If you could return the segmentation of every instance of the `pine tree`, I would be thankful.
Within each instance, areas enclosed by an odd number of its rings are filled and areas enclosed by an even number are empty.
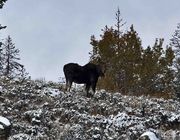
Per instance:
[[[170,45],[174,48],[175,54],[175,60],[174,64],[176,73],[175,74],[175,78],[176,76],[174,83],[175,91],[178,97],[180,98],[180,23],[178,23],[177,28],[174,33],[171,40],[169,41],[171,41]]]
[[[177,28],[174,33],[172,37],[173,38],[169,40],[172,42],[169,44],[175,48],[175,52],[177,57],[180,57],[180,23],[178,23]]]
[[[140,69],[141,61],[142,55],[141,57],[142,51],[141,41],[140,38],[139,38],[137,33],[134,29],[133,24],[130,28],[130,30],[123,34],[120,39],[118,48],[116,52],[116,62],[115,60],[116,68],[117,78],[116,80],[118,84],[118,87],[121,92],[131,92],[136,90],[137,88],[138,90],[138,86],[140,75]]]
[[[175,65],[174,63],[176,70],[174,83],[174,86],[175,92],[178,98],[180,98],[180,58],[176,58]]]
[[[113,60],[115,56],[115,45],[116,39],[115,41],[114,29],[112,28],[108,28],[107,25],[103,31],[103,35],[99,36],[102,38],[100,40],[96,40],[96,39],[93,35],[91,38],[91,45],[93,46],[93,50],[90,54],[90,61],[94,63],[102,65],[103,64],[106,69],[106,75],[104,80],[99,82],[99,86],[102,88],[107,87],[105,88],[110,90],[114,89],[114,78],[112,73],[113,71]],[[111,81],[110,83],[105,81]]]
[[[157,93],[170,93],[172,90],[172,83],[174,76],[172,68],[172,64],[174,57],[174,52],[170,46],[164,49],[163,44],[164,39],[156,39],[154,45],[151,47],[149,46],[145,49],[142,47],[141,40],[138,34],[135,30],[133,24],[127,32],[122,32],[121,27],[125,24],[122,24],[122,19],[118,16],[120,16],[120,12],[118,8],[118,12],[116,14],[117,24],[114,26],[117,28],[111,27],[107,27],[107,26],[103,29],[103,33],[98,41],[93,35],[91,38],[91,45],[93,46],[93,50],[90,54],[90,61],[96,63],[103,63],[106,68],[105,78],[99,82],[99,87],[104,89],[118,91],[122,93],[144,93],[148,94]]]
[[[120,38],[120,37],[123,33],[121,29],[121,28],[127,23],[123,21],[123,18],[121,18],[121,15],[119,7],[116,13],[116,17],[117,23],[114,25],[118,28],[115,30],[117,33],[117,37]]]
[[[141,76],[141,81],[144,94],[145,93],[151,94],[160,93],[165,93],[167,94],[171,92],[172,90],[173,85],[172,84],[174,77],[172,67],[174,56],[174,52],[171,47],[167,47],[165,51],[163,48],[163,39],[156,39],[153,47],[150,47],[150,46],[145,49],[144,49],[142,57]]]
[[[6,39],[4,44],[3,45],[3,73],[5,76],[13,78],[19,76],[21,73],[22,69],[24,69],[24,66],[18,62],[20,59],[19,54],[20,50],[15,48],[15,44],[12,41],[11,37],[9,35]]]
[[[2,47],[3,43],[1,41],[0,43],[0,75],[2,75],[3,66],[3,62],[2,51],[3,50]],[[4,4],[7,0],[0,0],[0,9],[2,9]],[[7,26],[2,26],[0,23],[0,30],[7,28],[5,27]]]
[[[105,27],[102,31],[104,32],[101,36],[100,34],[101,39],[100,40],[96,40],[94,36],[91,37],[91,45],[93,46],[93,50],[90,54],[90,58],[91,62],[97,63],[101,63],[105,64],[106,70],[106,74],[105,79],[101,82],[101,88],[105,88],[109,90],[117,90],[123,92],[127,92],[127,88],[130,92],[130,90],[134,90],[135,86],[133,85],[138,82],[139,78],[139,71],[140,73],[139,67],[141,60],[141,52],[142,50],[141,41],[137,33],[134,29],[133,24],[130,28],[130,32],[129,30],[128,32],[123,34],[122,30],[121,29],[124,24],[122,18],[120,18],[120,13],[119,8],[116,14],[117,24],[115,25],[116,29],[112,28],[114,27],[108,28],[106,25]]]
[[[168,45],[165,51],[165,55],[164,60],[165,58],[164,73],[164,81],[165,85],[164,86],[164,92],[169,93],[175,92],[173,90],[174,72],[173,67],[172,68],[173,64],[173,61],[175,57],[174,51],[173,51],[172,47],[168,47]]]

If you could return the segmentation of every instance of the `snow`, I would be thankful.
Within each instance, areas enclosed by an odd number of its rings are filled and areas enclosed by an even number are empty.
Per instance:
[[[3,90],[3,87],[1,85],[0,87],[0,92],[4,91]]]
[[[97,91],[92,98],[86,98],[86,93],[78,87],[74,88],[71,92],[65,92],[63,89],[59,90],[60,85],[55,83],[50,84],[43,82],[31,80],[21,84],[14,84],[13,81],[7,86],[0,87],[3,90],[1,96],[0,109],[1,115],[6,117],[13,121],[10,139],[19,139],[77,139],[81,140],[88,139],[100,139],[104,140],[109,139],[109,140],[118,139],[139,139],[140,136],[148,135],[151,139],[156,140],[159,138],[165,139],[170,138],[178,138],[180,134],[179,128],[180,124],[180,105],[178,100],[169,99],[169,100],[154,98],[143,96],[138,97],[134,96],[123,95],[120,93],[110,93],[104,90]],[[2,119],[0,119],[4,123],[9,124]],[[142,109],[144,109],[144,115],[142,115]],[[0,129],[4,127],[4,126],[0,124]],[[155,133],[157,134],[158,138],[156,137]]]
[[[56,89],[50,88],[44,89],[46,90],[45,93],[46,91],[49,95],[54,97],[60,94],[60,92]]]
[[[27,134],[19,133],[21,134],[17,134],[15,135],[11,138],[9,139],[12,140],[33,140],[30,138],[32,137]]]
[[[4,129],[3,125],[0,125],[0,129]]]
[[[149,140],[160,140],[156,137],[155,133],[151,132],[152,131],[148,131],[144,133],[139,137],[148,136]]]
[[[100,134],[96,134],[94,135],[93,136],[94,139],[99,139],[101,137]]]
[[[6,126],[10,126],[11,124],[9,120],[7,118],[0,116],[0,123],[5,125]],[[3,126],[1,124],[0,127],[1,128],[3,129]]]
[[[180,122],[180,112],[179,114],[173,113],[171,113],[171,118],[170,116],[169,121],[174,122],[172,121],[179,120]]]

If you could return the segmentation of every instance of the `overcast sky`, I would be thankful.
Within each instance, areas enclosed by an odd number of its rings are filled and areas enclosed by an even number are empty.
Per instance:
[[[178,0],[8,0],[2,10],[0,10],[0,24],[8,26],[5,30],[1,30],[0,35],[1,40],[9,35],[11,36],[16,47],[20,49],[21,63],[24,64],[26,69],[32,77],[33,79],[42,78],[49,80],[58,81],[58,78],[64,76],[62,71],[63,65],[69,62],[76,62],[82,65],[86,64],[89,60],[89,53],[92,49],[90,42],[90,36],[94,35],[98,38],[101,33],[101,30],[105,25],[112,26],[116,23],[115,17],[115,13],[119,7],[122,17],[127,23],[124,27],[126,31],[132,23],[135,29],[138,33],[142,41],[143,46],[153,45],[155,38],[165,38],[165,44],[168,44],[171,37],[177,25],[180,21],[180,7],[179,9],[180,1]]]

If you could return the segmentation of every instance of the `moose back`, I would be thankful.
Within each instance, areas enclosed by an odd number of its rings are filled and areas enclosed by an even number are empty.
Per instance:
[[[92,88],[92,89],[95,94],[96,86],[97,82],[99,77],[102,76],[100,77],[104,76],[104,73],[101,66],[90,63],[87,64],[83,66],[78,65],[80,64],[74,63],[69,63],[65,65],[64,65],[63,69],[66,81],[66,90],[69,91],[70,91],[71,87],[73,82],[79,84],[85,84],[85,89],[88,97],[90,96],[89,93],[90,88]]]

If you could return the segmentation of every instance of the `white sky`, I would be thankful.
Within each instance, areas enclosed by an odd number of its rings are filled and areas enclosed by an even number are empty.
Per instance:
[[[142,40],[143,46],[153,45],[155,38],[165,38],[165,44],[168,44],[171,37],[177,25],[180,21],[180,7],[179,9],[180,1],[178,0],[151,0],[147,1],[143,0],[20,0],[8,0],[2,10],[0,10],[0,24],[8,26],[5,30],[1,30],[0,35],[1,40],[9,35],[11,36],[16,47],[20,49],[21,62],[24,64],[26,69],[32,77],[33,79],[40,78],[44,78],[48,80],[58,81],[58,78],[64,76],[62,71],[63,65],[69,62],[76,62],[82,65],[86,64],[89,60],[89,53],[92,49],[90,42],[90,36],[94,35],[98,38],[101,33],[101,30],[105,25],[112,26],[116,23],[115,14],[119,6],[123,19],[128,23],[124,26],[124,30],[130,29],[129,28],[132,23]]]

